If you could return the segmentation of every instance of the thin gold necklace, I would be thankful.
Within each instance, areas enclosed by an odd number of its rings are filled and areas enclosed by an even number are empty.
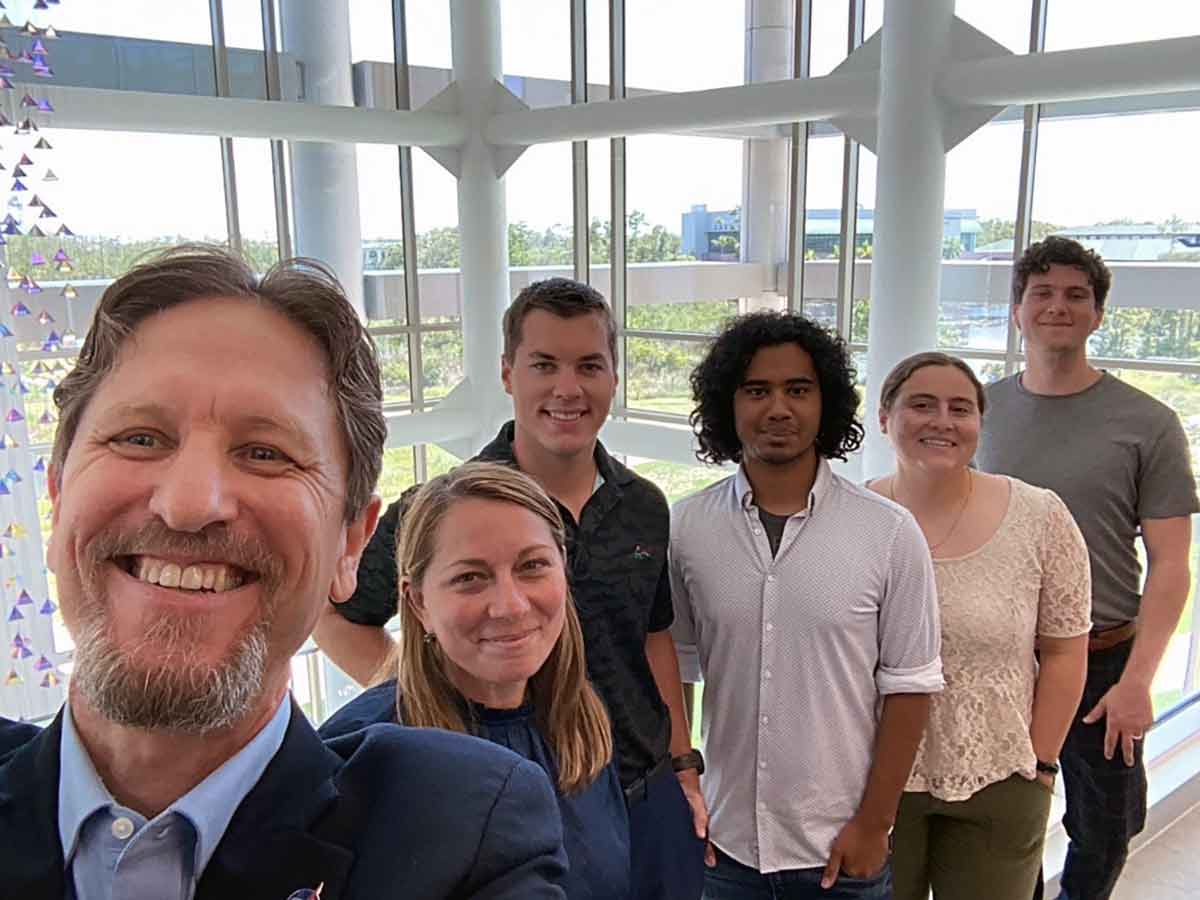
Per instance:
[[[967,468],[968,480],[968,490],[956,517],[945,536],[937,543],[929,544],[929,550],[931,554],[943,545],[952,537],[961,521],[973,493],[973,475],[972,470]],[[897,497],[895,491],[895,474],[888,483],[888,498],[897,503],[904,505]]]

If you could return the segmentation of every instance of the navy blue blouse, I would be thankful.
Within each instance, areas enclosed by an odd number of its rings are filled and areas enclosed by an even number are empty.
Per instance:
[[[582,790],[565,796],[556,790],[563,826],[564,846],[569,862],[569,872],[564,886],[568,900],[628,900],[630,888],[630,860],[627,810],[614,763],[610,763],[595,781]],[[557,783],[557,769],[551,749],[536,725],[531,704],[516,709],[498,710],[472,704],[477,736],[494,742],[541,766],[553,784]],[[318,733],[326,739],[343,735],[372,724],[396,722],[396,680],[391,680],[366,691],[340,709],[321,726]]]

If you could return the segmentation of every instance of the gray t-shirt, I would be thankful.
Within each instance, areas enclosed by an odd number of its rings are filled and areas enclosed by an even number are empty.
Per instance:
[[[1177,415],[1168,406],[1106,372],[1096,383],[1078,394],[1062,396],[1034,395],[1022,387],[1019,375],[1010,376],[986,388],[987,406],[976,462],[982,471],[1009,475],[1054,491],[1065,501],[1087,542],[1092,570],[1094,626],[1100,630],[1136,619],[1140,603],[1141,569],[1135,546],[1141,520],[1185,516],[1199,511],[1188,443]]]

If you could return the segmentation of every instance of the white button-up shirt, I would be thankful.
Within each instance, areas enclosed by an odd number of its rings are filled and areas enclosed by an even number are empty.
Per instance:
[[[940,635],[933,568],[924,538],[910,512],[832,472],[822,459],[807,507],[789,518],[774,559],[743,470],[675,504],[672,514],[669,566],[676,616],[673,632],[685,681],[704,680],[701,734],[709,768],[701,780],[711,816],[710,837],[726,854],[764,873],[825,865],[834,838],[859,808],[871,764],[883,694],[928,693],[941,690]]]

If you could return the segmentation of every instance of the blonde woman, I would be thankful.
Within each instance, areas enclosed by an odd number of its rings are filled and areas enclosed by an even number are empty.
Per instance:
[[[911,510],[924,534],[933,558],[939,598],[945,690],[932,698],[928,725],[901,802],[894,831],[894,895],[897,900],[925,900],[931,888],[936,900],[1029,900],[1037,882],[1057,759],[1083,691],[1090,623],[1090,573],[1085,541],[1065,505],[1054,493],[1008,477],[980,473],[969,467],[977,446],[985,405],[984,390],[969,365],[943,353],[922,353],[900,362],[883,382],[879,422],[896,452],[897,471],[870,484],[871,489]]]
[[[607,712],[587,679],[581,628],[567,585],[563,523],[555,505],[535,482],[515,469],[492,463],[469,463],[424,485],[413,500],[398,541],[401,633],[394,678],[373,687],[337,712],[320,730],[326,738],[382,721],[470,733],[500,744],[541,765],[557,788],[570,870],[564,887],[569,900],[623,900],[629,895],[629,845],[626,806],[612,760],[612,742]]]

